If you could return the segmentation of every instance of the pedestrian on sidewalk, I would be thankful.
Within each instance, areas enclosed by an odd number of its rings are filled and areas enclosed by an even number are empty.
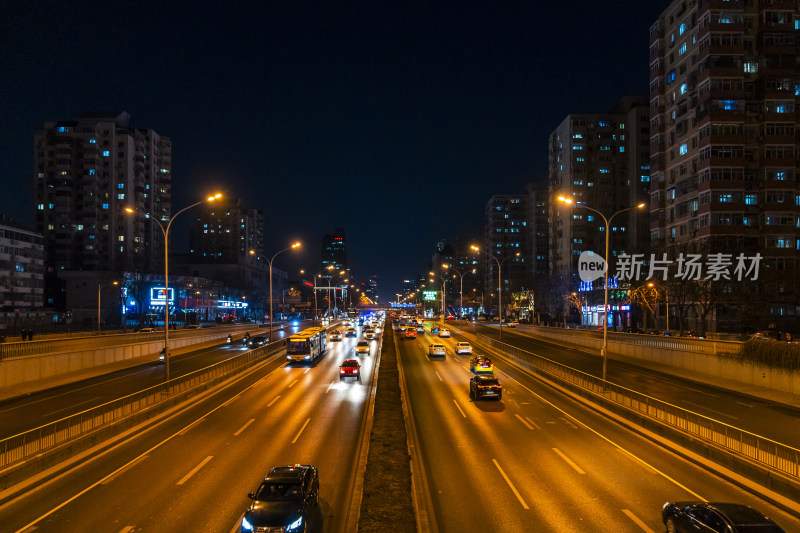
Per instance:
[[[34,330],[30,329],[28,331],[28,339],[32,341],[33,339],[33,331]]]
[[[26,341],[27,339],[27,331],[26,329],[22,329],[20,333],[21,335],[21,339],[22,341]]]

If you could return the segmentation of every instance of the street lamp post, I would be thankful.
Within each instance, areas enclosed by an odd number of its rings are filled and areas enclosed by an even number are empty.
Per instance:
[[[271,259],[268,259],[269,267],[269,341],[272,342],[273,318],[273,293],[272,272],[273,260],[281,253],[291,249],[297,248],[301,246],[301,242],[296,242],[290,246],[278,251],[273,255]]]
[[[497,257],[492,254],[479,249],[478,247],[474,245],[470,248],[493,258],[498,265],[498,302],[499,324],[499,339],[502,343],[502,329],[503,323],[502,300],[502,280],[501,273],[502,263],[512,257],[519,257],[521,253],[517,252],[514,256],[509,256],[500,261]]]
[[[165,325],[164,355],[165,365],[165,376],[167,383],[170,378],[169,328],[169,307],[168,274],[168,236],[171,225],[177,216],[191,208],[195,207],[206,202],[210,202],[218,199],[222,197],[222,193],[218,193],[204,200],[185,207],[170,217],[165,227],[159,219],[152,216],[148,213],[145,213],[145,217],[156,222],[164,235],[164,257],[165,291],[165,315],[164,313]],[[131,208],[124,208],[127,213],[135,213],[136,211]]]
[[[625,208],[614,213],[608,218],[601,212],[582,203],[577,202],[573,199],[559,196],[558,200],[564,203],[578,207],[582,207],[598,214],[603,220],[605,224],[605,252],[604,261],[609,262],[609,245],[610,223],[615,216],[633,209],[634,207]],[[604,285],[603,342],[601,350],[602,364],[602,379],[605,383],[607,374],[607,338],[608,316],[608,264],[607,262],[604,274]],[[644,207],[645,203],[640,203],[635,208],[640,209]]]
[[[106,284],[102,284],[98,283],[97,304],[97,331],[98,337],[101,333],[101,289],[104,287],[114,285],[114,286],[118,285],[119,281],[114,281]]]
[[[459,317],[461,321],[462,325],[462,330],[463,328],[463,276],[468,273],[476,273],[475,269],[461,273],[458,269],[454,269],[450,268],[448,264],[443,264],[444,268],[448,269],[448,268],[459,275],[460,279],[460,298]]]

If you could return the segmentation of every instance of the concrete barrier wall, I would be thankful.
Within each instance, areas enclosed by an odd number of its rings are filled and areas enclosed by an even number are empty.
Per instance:
[[[32,355],[5,359],[0,364],[0,389],[9,389],[25,386],[26,391],[37,390],[36,383],[42,383],[40,389],[52,386],[61,378],[61,383],[83,379],[157,360],[163,345],[163,338],[155,341],[123,345],[110,348],[100,348],[81,351]],[[228,336],[228,331],[217,333],[170,339],[170,351],[173,356],[189,347],[197,348],[207,345],[218,344]],[[0,392],[0,398],[12,395],[7,393]]]
[[[667,338],[662,341],[657,338],[646,339],[654,347],[637,342],[638,338],[634,335],[630,342],[609,339],[607,343],[609,358],[613,359],[618,355],[628,358],[652,362],[681,371],[681,375],[701,375],[707,378],[719,378],[793,394],[800,394],[800,373],[781,370],[743,360],[737,357],[692,351],[694,343],[686,344],[684,349]],[[522,330],[545,340],[550,340],[579,346],[600,352],[602,345],[602,338],[578,334],[558,328],[529,327]],[[719,350],[713,345],[719,341],[694,341],[700,343],[709,343],[708,350],[712,352],[723,351],[729,343],[720,346]]]

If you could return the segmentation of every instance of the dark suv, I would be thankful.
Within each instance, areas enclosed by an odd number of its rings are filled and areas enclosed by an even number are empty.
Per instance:
[[[495,398],[501,401],[502,397],[502,387],[497,379],[492,375],[475,375],[470,381],[470,398],[477,400],[483,398]]]
[[[248,348],[256,348],[267,344],[269,340],[266,336],[252,336],[248,339],[247,344]]]
[[[240,530],[244,532],[260,531],[303,532],[309,531],[308,521],[312,513],[312,507],[319,505],[319,482],[317,468],[309,465],[291,465],[272,468],[261,483],[257,491],[247,494],[252,500],[243,517]]]

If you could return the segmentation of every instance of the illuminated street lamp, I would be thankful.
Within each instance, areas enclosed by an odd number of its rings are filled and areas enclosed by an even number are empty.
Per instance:
[[[164,236],[164,253],[165,257],[164,261],[165,279],[165,332],[164,349],[165,371],[166,382],[168,382],[170,378],[169,328],[169,307],[168,274],[168,237],[170,228],[172,223],[178,215],[189,209],[204,203],[214,201],[222,197],[222,193],[217,193],[204,200],[185,207],[170,217],[165,227],[161,220],[152,216],[148,213],[144,213],[145,218],[155,221],[161,229]],[[135,209],[129,208],[125,208],[126,213],[136,213]]]
[[[606,266],[604,274],[604,301],[603,324],[603,342],[601,350],[602,364],[602,379],[605,383],[607,374],[607,338],[608,316],[608,272],[609,250],[609,244],[610,222],[617,215],[635,208],[633,207],[625,208],[614,213],[608,218],[601,212],[576,201],[572,198],[567,198],[559,195],[558,200],[561,202],[578,207],[582,207],[598,214],[605,221],[605,256]],[[645,207],[645,203],[641,203],[634,207],[638,209]]]
[[[499,323],[499,340],[502,341],[503,314],[502,309],[502,282],[501,271],[502,263],[512,257],[519,257],[521,253],[517,252],[514,256],[505,257],[502,261],[492,254],[479,249],[477,246],[472,245],[471,249],[491,257],[498,263],[498,301]]]
[[[463,276],[470,272],[474,274],[476,273],[476,269],[472,269],[471,271],[467,271],[462,273],[459,270],[450,268],[448,264],[443,264],[443,268],[447,269],[449,268],[454,272],[458,274],[460,278],[460,300],[459,317],[462,323],[462,330],[463,328]]]
[[[301,242],[295,242],[290,246],[279,251],[274,254],[271,259],[268,259],[269,267],[269,339],[272,343],[273,315],[273,294],[272,271],[273,261],[279,254],[288,250],[297,248],[301,246]]]
[[[97,310],[98,308],[97,321],[97,331],[98,337],[101,333],[100,327],[101,321],[101,289],[104,287],[114,285],[114,286],[118,285],[119,281],[114,281],[106,284],[102,284],[98,283],[97,303],[98,305]]]

